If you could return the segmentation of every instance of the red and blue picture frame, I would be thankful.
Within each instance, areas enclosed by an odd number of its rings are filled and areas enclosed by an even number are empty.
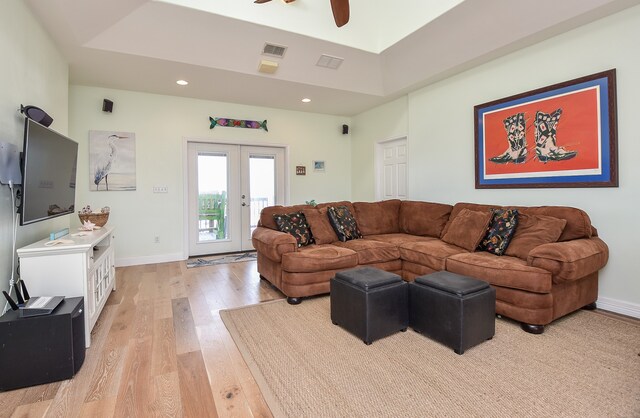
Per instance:
[[[618,179],[616,93],[616,69],[609,70],[475,106],[475,185],[476,189],[489,188],[549,188],[572,187],[618,187]]]

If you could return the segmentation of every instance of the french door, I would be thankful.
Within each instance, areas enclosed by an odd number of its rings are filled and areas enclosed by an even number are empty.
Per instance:
[[[257,225],[262,207],[278,204],[284,204],[285,188],[285,148],[189,142],[187,147],[188,159],[188,204],[189,256],[252,250],[251,234]]]

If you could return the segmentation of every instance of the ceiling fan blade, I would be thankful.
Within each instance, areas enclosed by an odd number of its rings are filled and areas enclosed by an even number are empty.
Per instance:
[[[338,27],[345,25],[349,20],[349,0],[331,0],[331,5],[334,17],[335,22]]]
[[[255,0],[254,3],[261,4],[271,1],[272,0]]]

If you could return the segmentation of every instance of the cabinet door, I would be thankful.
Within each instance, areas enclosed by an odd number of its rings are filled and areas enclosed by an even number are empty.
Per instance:
[[[94,260],[93,268],[90,271],[88,278],[89,299],[91,299],[89,315],[90,319],[90,328],[94,326],[110,292],[113,287],[114,279],[114,251],[113,247],[108,247],[104,253],[100,254],[99,258]]]
[[[85,320],[89,319],[89,330],[93,327],[96,310],[95,286],[96,280],[96,270],[95,266],[93,262],[93,257],[90,251],[87,255],[88,259],[88,263],[89,269],[88,274],[86,278],[87,282],[86,287],[85,308],[88,315],[85,316]]]

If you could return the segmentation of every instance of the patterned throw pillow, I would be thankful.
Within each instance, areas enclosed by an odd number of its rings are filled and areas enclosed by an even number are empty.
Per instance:
[[[478,247],[480,250],[484,250],[499,256],[503,254],[507,248],[515,232],[518,221],[518,211],[514,209],[496,209],[493,213],[493,218],[485,236]]]
[[[356,221],[346,206],[338,206],[336,207],[329,207],[327,213],[332,226],[337,235],[339,240],[343,242],[354,239],[362,238],[362,235],[358,228]]]
[[[304,214],[301,212],[293,212],[295,213],[283,214],[274,214],[273,217],[279,231],[289,233],[296,239],[298,247],[306,246],[314,243],[314,240]]]

